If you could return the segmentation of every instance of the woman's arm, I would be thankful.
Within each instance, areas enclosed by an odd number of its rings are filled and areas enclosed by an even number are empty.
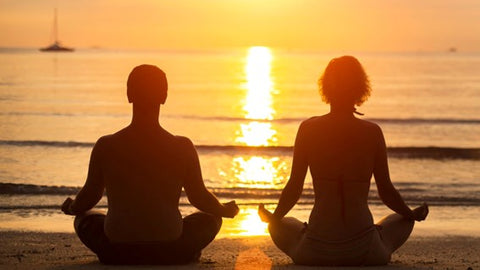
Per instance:
[[[307,138],[305,135],[305,122],[302,122],[297,133],[294,149],[291,174],[289,180],[286,185],[281,194],[278,205],[273,214],[274,218],[280,219],[284,217],[294,206],[297,202],[300,197],[302,192],[306,174],[308,168],[307,151],[308,147]]]
[[[384,203],[391,209],[397,213],[407,218],[411,219],[415,219],[415,216],[411,209],[406,205],[403,199],[400,194],[393,185],[390,178],[388,164],[385,139],[384,138],[383,133],[378,126],[377,135],[377,150],[375,158],[374,176],[379,196]]]

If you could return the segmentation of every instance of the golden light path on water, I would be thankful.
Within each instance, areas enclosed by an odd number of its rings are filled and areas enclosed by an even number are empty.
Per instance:
[[[266,47],[251,47],[248,51],[245,68],[246,83],[245,86],[246,94],[243,107],[245,119],[250,121],[245,124],[240,124],[240,129],[237,135],[236,142],[249,146],[264,146],[275,145],[277,141],[276,136],[277,132],[268,121],[273,119],[275,114],[273,103],[274,85],[271,74],[271,64],[273,57],[270,49]],[[232,167],[235,177],[238,181],[237,186],[262,189],[263,188],[272,188],[282,180],[278,174],[278,167],[282,165],[278,157],[267,157],[255,155],[247,157],[239,156],[234,158],[232,162]],[[267,224],[262,222],[258,216],[257,211],[257,206],[242,209],[237,218],[238,220],[237,235],[267,235]]]
[[[241,181],[238,186],[240,187],[257,188],[267,188],[265,189],[273,188],[283,183],[284,177],[280,174],[279,170],[286,170],[286,164],[277,157],[272,157],[254,156],[246,158],[240,156],[233,159],[233,166],[234,176]]]
[[[272,100],[273,82],[271,76],[271,69],[272,55],[270,49],[266,47],[251,47],[248,52],[248,54],[245,68],[247,84],[246,82],[247,94],[245,104],[243,108],[246,112],[245,118],[250,119],[272,119],[275,112],[272,107]]]
[[[240,136],[236,137],[236,141],[249,146],[264,146],[271,145],[276,143],[276,131],[272,128],[272,124],[263,120],[272,120],[275,113],[273,106],[273,99],[274,85],[271,76],[271,70],[272,54],[269,48],[265,47],[251,47],[248,52],[245,69],[246,77],[246,95],[243,108],[245,114],[245,118],[251,120],[249,123],[240,125]]]

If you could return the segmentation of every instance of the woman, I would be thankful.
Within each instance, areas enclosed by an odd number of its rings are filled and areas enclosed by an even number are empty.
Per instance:
[[[319,81],[319,87],[322,98],[330,107],[330,113],[317,117],[313,117],[301,123],[295,143],[291,176],[281,195],[278,205],[273,214],[260,205],[259,214],[263,221],[269,222],[269,231],[275,244],[298,264],[313,265],[380,265],[388,263],[392,253],[407,240],[413,228],[414,222],[424,220],[429,212],[426,203],[412,211],[406,204],[390,180],[387,160],[386,147],[382,131],[376,124],[355,118],[354,114],[360,114],[354,109],[368,99],[370,92],[370,85],[366,74],[358,60],[350,55],[331,60]],[[291,217],[284,217],[298,200],[302,192],[305,177],[308,167],[312,175],[315,197],[315,201],[308,224]],[[375,224],[367,203],[372,173],[374,176],[379,196],[386,205],[395,212]]]

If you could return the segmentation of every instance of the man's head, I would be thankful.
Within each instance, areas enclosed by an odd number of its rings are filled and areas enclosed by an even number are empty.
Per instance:
[[[167,97],[168,83],[164,72],[156,66],[143,64],[134,68],[129,75],[127,83],[127,95],[129,103],[159,104],[164,104]]]

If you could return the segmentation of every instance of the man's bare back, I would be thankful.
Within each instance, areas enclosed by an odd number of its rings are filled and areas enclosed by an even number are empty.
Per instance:
[[[220,203],[215,196],[206,189],[201,173],[198,156],[193,143],[186,137],[174,136],[161,127],[158,120],[160,107],[165,102],[167,95],[167,82],[163,71],[153,66],[143,65],[134,69],[130,75],[127,85],[128,100],[134,105],[131,125],[114,134],[101,137],[93,147],[86,183],[74,200],[67,198],[61,209],[67,214],[76,215],[75,228],[82,241],[103,260],[108,263],[137,262],[136,260],[147,263],[172,263],[192,260],[200,250],[213,240],[221,225],[221,217],[234,217],[238,212],[238,208],[234,201],[224,204]],[[144,254],[137,254],[131,258],[127,257],[138,248],[128,247],[128,251],[118,252],[119,248],[110,246],[113,243],[155,243],[154,251],[161,249],[176,255],[156,260]],[[178,207],[183,187],[191,204],[203,212],[194,214],[183,218]],[[106,216],[91,211],[107,190],[108,210]],[[96,238],[105,238],[104,243],[97,244]]]
[[[182,217],[178,208],[178,204],[184,182],[187,180],[189,170],[192,170],[192,160],[187,158],[195,155],[191,142],[186,137],[176,137],[161,128],[149,134],[131,127],[127,127],[115,134],[103,137],[97,144],[99,157],[103,168],[106,189],[109,201],[109,209],[105,222],[105,233],[113,241],[125,242],[134,241],[169,241],[177,239],[182,231]]]

